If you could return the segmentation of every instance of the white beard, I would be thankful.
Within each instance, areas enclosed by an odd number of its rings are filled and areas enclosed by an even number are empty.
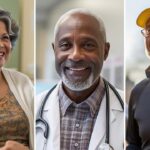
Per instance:
[[[62,70],[61,77],[61,78],[63,82],[67,87],[73,91],[82,91],[87,89],[93,85],[94,83],[94,76],[92,72],[90,75],[85,81],[81,82],[80,81],[78,82],[73,82],[69,80],[68,79]]]

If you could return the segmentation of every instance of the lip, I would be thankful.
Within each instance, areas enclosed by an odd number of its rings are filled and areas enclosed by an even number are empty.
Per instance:
[[[77,68],[69,67],[71,68],[67,67],[65,68],[72,71],[83,71],[87,69],[88,68],[83,67],[79,68]]]
[[[65,70],[71,73],[72,74],[79,75],[85,72],[90,68],[88,67],[65,67]]]
[[[2,57],[6,54],[5,53],[4,51],[0,51],[0,57]]]
[[[78,80],[83,81],[88,78],[91,72],[91,69],[88,67],[65,67],[65,73],[68,78],[72,81],[80,81]]]

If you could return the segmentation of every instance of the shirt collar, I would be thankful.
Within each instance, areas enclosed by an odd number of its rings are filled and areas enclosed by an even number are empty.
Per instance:
[[[82,102],[78,104],[77,104],[70,99],[66,94],[64,90],[63,91],[62,83],[60,84],[59,91],[59,95],[60,107],[63,117],[67,111],[68,107],[72,104],[73,104],[77,107],[86,103],[89,106],[91,115],[93,118],[94,116],[97,111],[102,100],[104,96],[104,84],[102,79],[101,79],[98,85],[94,91],[87,99]]]
[[[67,109],[73,102],[72,100],[71,102],[71,100],[65,93],[62,86],[62,81],[59,88],[58,97],[59,95],[60,108],[63,116],[64,116]]]
[[[150,78],[150,65],[145,71],[147,78]]]

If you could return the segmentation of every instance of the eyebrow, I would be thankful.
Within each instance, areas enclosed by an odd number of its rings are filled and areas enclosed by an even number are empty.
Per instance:
[[[81,40],[85,40],[89,41],[98,42],[98,40],[93,36],[89,36],[83,35],[82,37],[81,35]],[[71,41],[71,38],[67,36],[63,37],[58,40],[58,42],[67,41]]]
[[[7,33],[3,33],[0,35],[8,35],[9,37],[9,34]]]
[[[60,38],[58,41],[58,42],[65,41],[70,41],[70,38],[68,37],[62,37],[64,38]]]
[[[94,38],[90,37],[83,37],[82,40],[89,41],[97,42],[98,41]]]

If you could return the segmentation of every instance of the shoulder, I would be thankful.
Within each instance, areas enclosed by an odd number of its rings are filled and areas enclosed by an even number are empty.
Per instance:
[[[32,86],[32,83],[28,76],[22,73],[12,69],[9,69],[3,68],[3,70],[2,70],[4,74],[5,77],[9,80],[9,79],[13,80],[15,84],[25,84],[23,85],[27,84],[31,86]]]
[[[13,69],[11,69],[3,68],[3,73],[14,77],[16,80],[20,80],[18,79],[23,80],[29,80],[29,77],[26,75]]]
[[[137,93],[144,89],[147,85],[148,84],[150,83],[150,79],[147,78],[141,81],[137,84],[135,86],[132,91],[132,93]]]
[[[41,102],[42,100],[43,102],[43,100],[47,94],[49,90],[45,90],[45,91],[41,93],[36,96],[36,102],[37,104]]]
[[[112,110],[115,110],[120,113],[123,114],[124,104],[124,92],[114,87],[113,88],[109,87],[110,94],[109,92],[110,96],[109,94],[110,100],[110,106]]]
[[[48,92],[48,90],[45,91],[41,93],[36,96],[36,102],[35,100],[36,106],[36,112],[38,112],[39,108],[40,108],[43,101]]]
[[[135,86],[132,90],[131,93],[130,99],[135,99],[135,100],[139,98],[141,94],[144,90],[146,86],[150,83],[150,79],[147,78],[143,80],[137,84]]]
[[[111,85],[109,88],[110,90],[110,94],[111,98],[117,98],[117,100],[119,96],[122,100],[124,97],[124,92],[121,90]]]
[[[124,97],[124,92],[122,90],[118,89],[116,89],[119,94],[123,100]]]
[[[141,95],[145,88],[150,82],[150,80],[147,78],[143,80],[137,84],[135,86],[132,90],[130,95],[129,104],[129,109],[131,107],[132,109],[132,106],[135,110],[136,105],[139,100]]]
[[[58,99],[58,95],[59,85],[61,84],[58,83],[56,87],[56,85],[50,89],[45,91],[41,93],[36,96],[36,107],[37,111],[36,109],[37,112],[40,107],[42,103],[45,99],[46,97],[46,104],[45,108],[46,110],[48,106],[49,107],[51,105],[52,105],[51,101],[55,101],[53,100]]]

